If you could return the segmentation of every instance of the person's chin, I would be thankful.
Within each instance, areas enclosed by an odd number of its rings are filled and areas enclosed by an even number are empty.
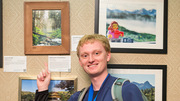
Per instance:
[[[97,76],[99,74],[97,70],[92,70],[94,71],[89,71],[88,74],[93,77]]]

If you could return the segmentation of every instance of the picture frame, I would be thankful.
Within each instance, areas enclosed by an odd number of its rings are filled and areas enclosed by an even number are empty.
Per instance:
[[[2,5],[3,7],[2,0],[0,2],[0,68],[4,67],[3,66],[3,8]]]
[[[48,101],[49,101],[53,100],[51,101],[57,100],[57,101],[61,100],[63,101],[67,101],[67,99],[69,99],[72,94],[77,91],[77,78],[73,78],[53,77],[55,78],[51,78],[50,84],[48,90],[49,94]],[[37,87],[37,78],[35,77],[19,77],[19,86],[18,101],[34,101],[35,97],[35,93],[38,88]]]
[[[168,19],[168,0],[145,0],[147,1],[141,0],[125,0],[127,1],[121,0],[96,0],[95,3],[95,26],[94,30],[96,34],[100,34],[104,35],[110,40],[111,50],[112,53],[137,53],[158,54],[167,54],[167,35],[168,23],[167,25]],[[116,25],[116,30],[114,30],[112,26],[114,23],[118,23]]]
[[[25,43],[25,54],[70,54],[70,24],[69,17],[70,19],[69,12],[69,3],[68,1],[60,2],[50,2],[46,1],[48,2],[24,2],[24,26],[25,37],[24,35]]]
[[[123,65],[115,64],[108,64],[108,72],[113,76],[120,78],[124,78],[130,80],[130,82],[136,85],[144,94],[147,97],[148,101],[166,101],[167,89],[167,65],[138,65],[130,64],[132,65],[126,64],[121,64]],[[147,93],[147,92],[151,90],[151,94]]]

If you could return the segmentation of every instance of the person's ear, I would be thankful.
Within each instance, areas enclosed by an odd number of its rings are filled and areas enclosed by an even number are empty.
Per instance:
[[[108,52],[107,55],[107,62],[110,61],[111,56],[111,52]]]
[[[82,68],[82,63],[79,56],[79,63],[81,66]]]

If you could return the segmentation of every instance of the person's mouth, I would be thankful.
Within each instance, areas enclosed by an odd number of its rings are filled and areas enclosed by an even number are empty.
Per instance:
[[[93,67],[99,65],[97,64],[91,64],[93,65],[88,65],[88,67]]]

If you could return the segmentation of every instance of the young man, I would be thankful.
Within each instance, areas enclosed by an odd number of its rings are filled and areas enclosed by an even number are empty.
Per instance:
[[[95,34],[93,35],[86,35],[80,40],[78,45],[77,48],[77,57],[78,55],[80,65],[89,76],[91,81],[91,85],[88,89],[86,93],[83,98],[83,101],[113,101],[111,94],[111,87],[114,82],[117,78],[114,77],[109,74],[108,75],[107,67],[107,63],[110,59],[111,57],[109,40],[104,36],[102,35]],[[47,92],[50,79],[50,74],[46,68],[46,71],[41,72],[38,76],[37,79],[38,90],[36,93],[36,101],[46,101],[47,99]],[[141,94],[141,93],[137,87],[129,82],[125,82],[123,86],[122,87],[122,95],[123,101],[143,101]],[[75,93],[70,97],[69,101],[77,101],[79,96],[81,92],[80,91]]]

